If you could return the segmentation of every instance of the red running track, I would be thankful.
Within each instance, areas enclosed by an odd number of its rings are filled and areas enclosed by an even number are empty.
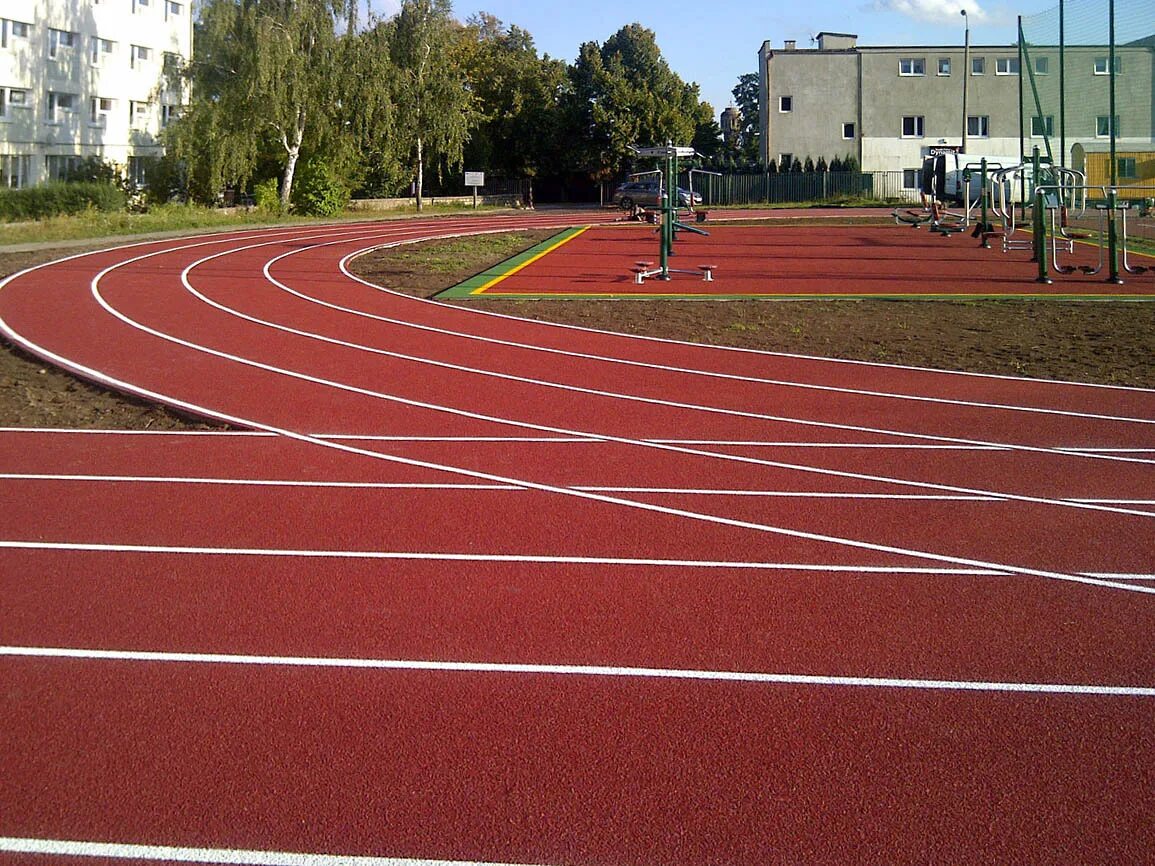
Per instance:
[[[571,223],[574,215],[272,229],[150,243],[76,257],[18,275],[0,286],[0,319],[12,340],[82,375],[252,429],[253,433],[163,435],[0,430],[0,636],[0,862],[477,863],[1141,862],[1154,843],[1155,751],[1150,722],[1155,701],[1155,392],[924,371],[694,346],[538,324],[415,300],[367,286],[348,275],[343,262],[367,248],[446,234]]]

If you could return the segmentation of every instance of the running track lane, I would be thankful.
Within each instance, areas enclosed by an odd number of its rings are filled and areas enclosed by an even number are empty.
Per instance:
[[[892,574],[864,570],[864,548],[796,538],[789,552],[826,548],[828,570],[752,584],[749,570],[595,562],[460,560],[440,569],[415,558],[383,571],[378,561],[337,568],[306,558],[22,547],[0,551],[15,575],[43,574],[43,594],[26,589],[0,626],[33,648],[59,642],[81,657],[4,656],[22,699],[5,702],[14,771],[0,801],[22,804],[0,833],[23,837],[255,850],[369,853],[527,862],[916,861],[994,858],[1135,860],[1150,844],[1151,783],[1149,597],[1110,585],[1061,583],[1024,574],[1040,564],[1028,546],[1005,540],[1009,574],[919,573],[909,552]],[[544,527],[515,543],[574,547],[553,524],[604,510],[591,526],[634,521],[638,560],[680,534],[707,538],[699,557],[734,560],[766,540],[701,518],[742,519],[750,499],[639,492],[632,473],[677,489],[682,469],[700,483],[715,460],[734,481],[734,465],[699,452],[764,453],[775,438],[891,447],[798,449],[743,465],[750,489],[796,490],[815,481],[861,493],[929,482],[935,465],[894,464],[893,453],[991,455],[1010,477],[1020,457],[1029,473],[993,492],[1044,501],[1007,500],[1041,538],[1054,513],[1088,516],[1096,543],[1073,516],[1057,558],[1149,563],[1135,507],[1072,508],[1064,499],[1150,499],[1151,394],[723,352],[512,322],[369,291],[318,266],[315,279],[358,310],[469,334],[382,365],[308,335],[235,330],[234,315],[182,306],[199,268],[161,254],[108,294],[148,325],[253,361],[230,388],[218,356],[174,352],[172,342],[126,328],[95,308],[41,335],[66,341],[45,347],[170,394],[205,397],[216,411],[252,410],[300,432],[558,437],[555,422],[581,447],[563,457],[508,459],[512,444],[489,455],[396,439],[338,458],[312,438],[236,461],[214,446],[203,462],[165,458],[189,475],[288,478],[347,471],[354,477],[476,482],[478,472],[527,481],[510,512]],[[23,478],[29,527],[97,538],[103,523],[122,536],[171,522],[151,488],[138,520],[117,503],[135,482]],[[648,372],[635,393],[653,402],[686,378],[682,406],[626,401],[637,366],[614,398],[559,390],[533,383],[568,374],[571,360],[536,366],[529,382],[480,385],[478,368],[507,375],[531,362],[526,348],[477,343],[476,336],[611,357],[620,381],[623,360],[681,368]],[[575,661],[688,668],[796,665],[793,674],[867,676],[869,680],[699,681],[550,668]],[[309,668],[291,662],[295,651],[371,662],[379,649],[409,658],[529,660],[536,670]],[[873,394],[826,392],[853,425],[830,419],[826,400],[793,401],[798,412],[750,419],[768,390],[862,389],[864,375]],[[312,496],[306,528],[294,506],[267,523],[321,533],[330,512],[370,523],[357,501]],[[116,460],[71,458],[55,444],[32,450],[99,474],[138,472],[153,459],[116,445]],[[307,320],[270,299],[247,311],[325,336],[347,332],[332,319]],[[975,490],[943,528],[945,546],[975,544]],[[675,527],[655,536],[630,504],[657,495],[691,500],[652,519]],[[349,253],[369,242],[308,239],[297,238],[271,253]],[[315,362],[330,377],[362,388],[333,398],[331,385],[274,372]],[[348,323],[371,348],[393,347],[411,330]],[[60,518],[61,485],[95,509],[80,528]],[[80,268],[81,291],[52,300],[47,282],[35,286],[38,301],[81,311],[89,301]],[[88,352],[107,326],[135,344],[112,358]],[[415,387],[409,379],[446,371],[429,363],[465,360],[475,369]],[[635,488],[578,504],[566,484]],[[381,408],[382,397],[453,401],[466,417],[433,405]],[[860,477],[815,475],[832,453],[851,460]],[[185,513],[210,538],[238,530],[187,508]],[[158,657],[100,658],[102,648],[158,651]],[[255,503],[237,514],[268,513],[248,490],[220,501]],[[0,315],[12,325],[10,294],[27,276],[0,290]],[[89,736],[103,746],[74,757],[64,745]],[[886,506],[837,531],[881,525]],[[480,494],[463,489],[450,507],[469,510]],[[429,501],[429,494],[400,494],[385,505]],[[435,542],[478,542],[449,528]],[[224,652],[228,658],[174,657],[173,652]],[[435,229],[413,224],[388,231],[415,236]],[[258,279],[241,295],[250,300],[268,287]],[[733,383],[717,373],[774,380]],[[329,607],[334,582],[350,593]],[[606,361],[581,360],[590,376]],[[1024,691],[1016,675],[1047,690]],[[686,431],[715,438],[688,444]],[[73,612],[85,587],[92,602]]]

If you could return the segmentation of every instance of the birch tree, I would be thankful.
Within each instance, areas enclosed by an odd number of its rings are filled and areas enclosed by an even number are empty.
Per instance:
[[[412,166],[418,211],[423,208],[425,168],[427,164],[450,169],[460,168],[474,113],[474,98],[458,62],[456,41],[461,27],[453,20],[450,0],[403,0],[401,10],[393,22],[391,54],[396,73],[394,96],[397,124],[395,130],[396,145]]]
[[[281,205],[288,210],[294,177],[308,135],[321,132],[331,119],[337,42],[334,15],[340,8],[340,0],[209,0],[202,9],[196,32],[194,58],[185,73],[191,80],[192,100],[167,139],[172,152],[211,185],[243,184],[251,177],[265,144],[272,142],[281,154]]]

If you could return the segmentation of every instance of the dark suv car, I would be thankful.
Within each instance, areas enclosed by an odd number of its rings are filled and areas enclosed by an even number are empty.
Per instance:
[[[660,184],[656,181],[630,181],[621,185],[615,190],[613,198],[614,203],[625,209],[631,208],[635,205],[653,207],[660,205],[659,194]],[[682,208],[702,204],[702,196],[696,192],[691,195],[689,190],[677,187],[678,203]]]

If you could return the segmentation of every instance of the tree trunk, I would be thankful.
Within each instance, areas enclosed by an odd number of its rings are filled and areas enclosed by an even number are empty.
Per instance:
[[[282,179],[281,198],[281,209],[283,213],[288,213],[290,205],[293,180],[300,149],[299,144],[288,148],[288,155]]]
[[[416,141],[416,157],[417,163],[416,170],[416,204],[418,212],[423,211],[423,140],[419,135]]]

